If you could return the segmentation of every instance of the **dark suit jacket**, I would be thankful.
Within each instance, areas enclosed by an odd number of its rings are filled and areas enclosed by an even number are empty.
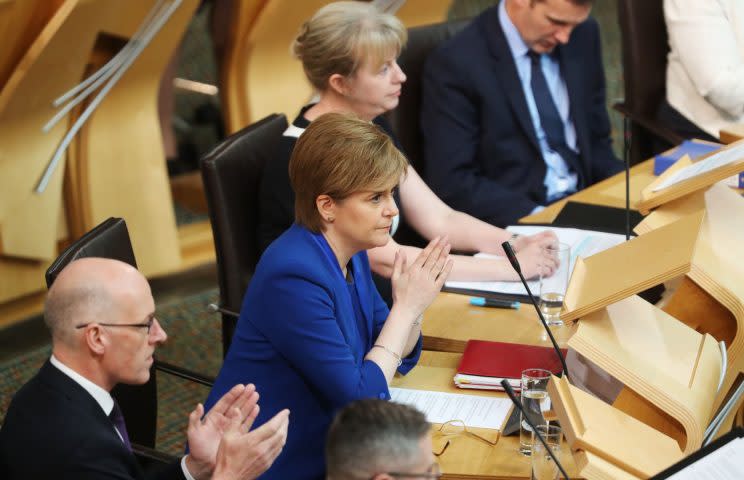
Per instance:
[[[47,361],[36,375],[16,393],[8,409],[4,424],[0,430],[0,477],[5,480],[22,479],[140,479],[145,478],[134,455],[127,450],[114,428],[112,423],[96,401],[86,390]],[[154,478],[173,479],[184,479],[180,466],[177,462]]]
[[[480,15],[465,29],[441,45],[429,55],[424,70],[421,119],[427,183],[450,206],[498,226],[512,224],[537,206],[546,204],[544,181],[546,169],[513,58],[498,18],[498,7],[492,7]],[[592,18],[575,28],[567,45],[557,47],[561,70],[569,93],[570,112],[576,131],[580,156],[578,165],[570,165],[578,174],[578,188],[584,188],[621,170],[622,166],[611,150],[610,127],[605,104],[605,84],[598,27]]]
[[[390,312],[372,283],[366,251],[358,252],[349,262],[360,314],[357,318],[350,286],[344,278],[336,259],[324,250],[323,243],[304,227],[294,224],[268,247],[262,256],[246,293],[235,333],[219,374],[205,404],[208,409],[235,384],[253,382],[260,393],[260,412],[254,426],[260,426],[282,409],[290,408],[292,418],[283,452],[261,479],[304,480],[325,478],[323,449],[327,430],[337,410],[360,398],[389,398],[388,386],[379,365],[364,358],[375,342]],[[416,347],[397,370],[405,374],[417,363],[422,345],[420,337]]]

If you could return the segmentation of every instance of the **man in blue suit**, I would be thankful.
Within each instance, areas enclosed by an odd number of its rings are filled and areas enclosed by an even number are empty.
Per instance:
[[[461,32],[438,47],[428,58],[424,70],[421,120],[426,166],[425,177],[432,189],[450,206],[498,226],[512,224],[522,216],[538,211],[546,205],[618,172],[623,167],[611,150],[610,126],[605,104],[605,85],[598,26],[589,16],[593,0],[503,0],[499,5],[485,11]]]

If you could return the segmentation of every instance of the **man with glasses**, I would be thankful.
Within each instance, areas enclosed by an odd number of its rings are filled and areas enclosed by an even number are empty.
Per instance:
[[[329,430],[326,442],[326,464],[328,480],[352,480],[437,479],[441,477],[441,472],[432,452],[431,427],[423,413],[409,406],[377,399],[365,399],[353,402],[338,413]]]
[[[115,260],[88,258],[75,261],[64,269],[49,290],[45,306],[45,321],[52,335],[52,355],[33,379],[21,388],[12,401],[0,433],[0,477],[7,480],[24,478],[127,479],[145,478],[132,452],[123,417],[110,392],[117,383],[142,384],[148,381],[155,347],[168,337],[154,316],[154,301],[147,281],[134,267]],[[285,410],[254,431],[248,431],[258,412],[258,396],[253,386],[235,385],[206,416],[200,403],[189,416],[187,435],[191,451],[181,461],[158,473],[157,478],[198,480],[255,478],[266,470],[281,451],[286,439],[289,412]]]

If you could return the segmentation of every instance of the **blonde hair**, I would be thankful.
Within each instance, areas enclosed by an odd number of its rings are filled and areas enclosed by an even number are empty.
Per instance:
[[[314,120],[299,138],[293,150],[289,164],[289,176],[295,195],[295,221],[316,233],[322,232],[323,225],[316,203],[318,196],[326,194],[338,202],[359,191],[375,191],[391,188],[398,184],[408,165],[404,156],[394,145],[389,136],[374,124],[348,114],[327,113]]]
[[[391,53],[398,55],[407,41],[407,32],[404,26],[395,16],[379,11],[373,4],[357,1],[341,1],[328,4],[320,9],[308,20],[302,26],[292,46],[292,52],[302,63],[307,78],[318,91],[324,91],[328,86],[328,81],[332,74],[339,74],[345,77],[352,76],[363,63],[371,62],[375,68],[379,68]]]

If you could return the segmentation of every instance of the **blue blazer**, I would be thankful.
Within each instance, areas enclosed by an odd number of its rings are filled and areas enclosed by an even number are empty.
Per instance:
[[[547,204],[544,183],[546,168],[514,61],[499,21],[497,5],[480,14],[469,26],[434,50],[427,59],[423,75],[421,125],[424,140],[425,178],[430,187],[451,207],[498,226],[512,224],[538,206]],[[610,126],[605,103],[605,83],[598,26],[592,18],[575,27],[568,44],[557,47],[562,75],[567,85],[571,117],[575,126],[580,154],[578,164],[570,165],[578,175],[578,188],[584,188],[621,170],[622,166],[611,150]]]
[[[379,365],[364,359],[382,328],[389,311],[373,284],[366,251],[359,252],[350,262],[363,320],[358,323],[348,285],[335,259],[326,254],[318,238],[304,227],[294,224],[264,252],[245,296],[236,330],[229,350],[206,404],[208,409],[236,383],[254,383],[260,395],[260,413],[255,424],[259,427],[283,408],[291,410],[287,442],[281,455],[262,478],[267,479],[323,479],[325,474],[323,451],[327,430],[336,411],[356,399],[371,397],[389,399],[388,386]],[[398,370],[406,374],[417,362],[421,349],[421,338],[415,349]]]

